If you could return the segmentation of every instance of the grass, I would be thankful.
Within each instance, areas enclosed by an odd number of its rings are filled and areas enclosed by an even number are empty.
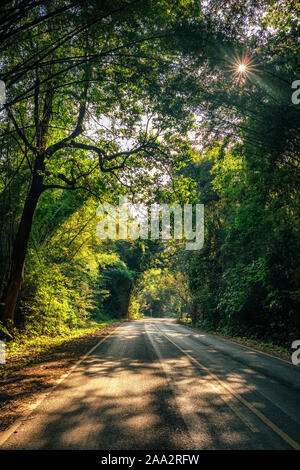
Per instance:
[[[0,375],[4,372],[6,372],[12,368],[19,368],[28,364],[34,361],[41,356],[50,352],[55,349],[76,339],[89,336],[115,322],[117,320],[111,320],[99,323],[94,321],[89,321],[80,327],[72,329],[66,329],[62,332],[56,335],[45,335],[47,334],[39,335],[34,332],[35,331],[17,334],[15,338],[6,343],[6,365],[0,365]]]

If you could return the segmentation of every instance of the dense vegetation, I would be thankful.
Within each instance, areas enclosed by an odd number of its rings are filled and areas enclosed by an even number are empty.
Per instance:
[[[142,316],[174,316],[191,319],[194,324],[229,334],[261,339],[287,346],[300,335],[300,259],[299,140],[300,106],[292,102],[292,81],[300,79],[297,4],[291,0],[202,2],[190,0],[159,1],[133,0],[96,1],[91,0],[49,1],[25,0],[17,7],[15,2],[3,2],[0,21],[1,56],[0,77],[6,85],[6,101],[1,111],[0,196],[0,296],[0,327],[4,337],[9,338],[18,331],[30,335],[62,335],[89,322]],[[185,251],[183,241],[130,240],[126,241],[100,240],[96,236],[97,206],[103,202],[118,204],[119,195],[130,194],[133,202],[205,204],[205,242],[202,251]]]

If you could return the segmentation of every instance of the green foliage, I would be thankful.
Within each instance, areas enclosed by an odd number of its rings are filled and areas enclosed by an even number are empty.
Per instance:
[[[102,272],[100,274],[100,280],[101,285],[104,289],[103,310],[106,315],[113,318],[126,318],[128,315],[130,296],[133,286],[136,273],[128,268],[128,267],[124,262],[120,261],[108,267]]]
[[[98,323],[94,321],[89,321],[80,327],[69,330],[67,329],[59,335],[50,334],[49,336],[45,333],[37,335],[34,329],[28,329],[24,331],[19,331],[15,329],[14,335],[6,344],[6,365],[0,365],[0,377],[4,372],[5,376],[9,370],[23,367],[41,358],[45,355],[49,357],[49,355],[58,348],[78,338],[92,336],[95,332],[104,328],[113,322],[112,319],[104,322]]]
[[[36,214],[31,241],[28,252],[25,273],[25,277],[16,314],[16,324],[23,334],[36,337],[40,335],[52,336],[69,334],[71,330],[81,327],[91,320],[104,321],[109,320],[99,307],[102,294],[98,285],[98,266],[100,262],[105,264],[117,259],[117,255],[106,253],[96,236],[96,205],[94,201],[88,199],[83,206],[80,198],[57,189],[42,199],[40,207]]]
[[[180,272],[172,270],[172,271],[167,268],[150,268],[143,273],[135,287],[131,307],[134,316],[169,317],[177,317],[181,318],[189,309],[189,296],[186,291],[186,286],[184,277]]]
[[[213,178],[212,185],[219,198],[210,200],[206,206],[206,222],[205,245],[202,251],[189,257],[189,285],[197,308],[192,317],[193,322],[218,331],[255,338],[269,339],[278,344],[288,346],[300,330],[298,285],[300,277],[299,266],[299,214],[300,202],[294,191],[293,183],[287,188],[286,177],[292,182],[296,175],[285,166],[280,165],[271,167],[266,159],[262,160],[254,154],[247,155],[247,146],[244,159],[231,152],[215,153],[215,163],[210,172]],[[288,189],[290,197],[285,193]],[[210,152],[207,158],[211,158]]]
[[[13,266],[18,265],[11,285],[21,284],[23,264],[17,261],[26,255],[25,277],[17,308],[16,326],[31,337],[64,335],[93,319],[136,317],[143,315],[188,317],[193,323],[224,332],[266,339],[288,345],[300,332],[299,305],[300,256],[299,139],[299,109],[291,103],[291,82],[300,75],[296,4],[293,0],[255,1],[202,2],[190,0],[149,2],[88,2],[60,11],[65,2],[59,1],[17,8],[13,2],[6,2],[11,21],[0,24],[2,53],[1,74],[7,85],[6,113],[0,125],[1,152],[0,157],[0,293],[4,291]],[[117,204],[119,195],[129,193],[148,204],[152,202],[205,203],[205,245],[200,252],[185,253],[181,243],[97,241],[95,213],[99,201]],[[242,77],[232,72],[247,53],[249,57],[249,72]],[[19,331],[12,324],[0,326],[1,334],[15,336]],[[30,193],[31,186],[40,188],[37,193]]]

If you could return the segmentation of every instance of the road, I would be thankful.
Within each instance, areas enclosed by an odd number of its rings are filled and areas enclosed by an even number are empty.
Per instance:
[[[284,361],[229,341],[179,325],[170,319],[146,319],[122,324],[84,359],[34,410],[8,438],[2,445],[2,449],[69,449],[136,450],[269,449],[300,449],[300,368]]]

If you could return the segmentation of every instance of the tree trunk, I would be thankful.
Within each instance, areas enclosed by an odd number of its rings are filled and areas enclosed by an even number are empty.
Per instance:
[[[9,321],[14,321],[14,313],[20,289],[23,281],[24,265],[33,219],[34,213],[40,196],[42,192],[43,182],[43,176],[38,173],[39,172],[35,170],[28,194],[26,198],[21,219],[14,242],[11,260],[11,265],[8,282],[7,283],[2,296],[0,307],[0,321],[6,323]]]

